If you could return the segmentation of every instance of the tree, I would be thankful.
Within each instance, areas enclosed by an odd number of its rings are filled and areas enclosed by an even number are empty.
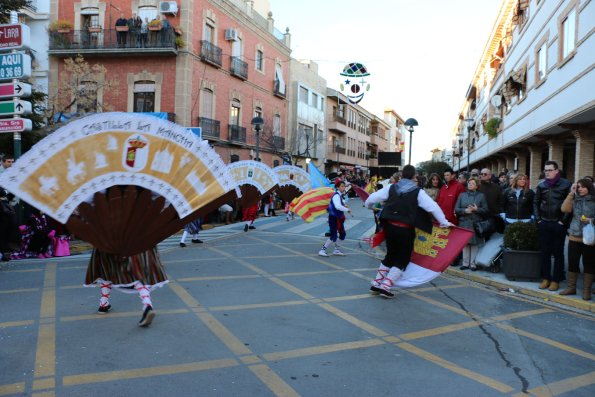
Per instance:
[[[90,65],[80,54],[73,58],[64,59],[64,68],[60,75],[59,81],[51,85],[48,97],[48,105],[44,112],[49,125],[60,123],[66,114],[74,114],[80,116],[90,113],[109,111],[113,108],[98,96],[99,91],[110,92],[110,96],[117,96],[118,80],[117,75],[110,79],[106,77],[107,69],[101,64]]]
[[[416,165],[417,170],[424,173],[424,175],[429,175],[433,173],[437,173],[438,175],[442,175],[445,170],[452,167],[447,163],[442,161],[434,162],[436,161],[426,161],[420,163]]]
[[[0,0],[0,23],[5,24],[10,22],[10,17],[11,11],[17,11],[26,7],[31,6],[31,0]]]

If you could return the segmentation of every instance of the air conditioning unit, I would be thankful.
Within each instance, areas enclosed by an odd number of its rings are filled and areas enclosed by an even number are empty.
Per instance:
[[[178,11],[178,6],[176,1],[161,1],[159,5],[160,12],[163,13],[169,13],[176,14]]]
[[[226,29],[225,32],[225,40],[228,41],[236,41],[238,38],[238,33],[236,29]]]

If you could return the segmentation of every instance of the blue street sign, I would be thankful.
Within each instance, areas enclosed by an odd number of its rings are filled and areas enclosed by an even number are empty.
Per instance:
[[[29,55],[20,53],[9,53],[7,54],[0,54],[0,80],[25,79],[29,78],[31,75],[31,58]]]

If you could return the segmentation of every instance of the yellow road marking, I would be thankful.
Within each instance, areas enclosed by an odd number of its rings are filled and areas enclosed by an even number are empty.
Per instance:
[[[176,281],[179,282],[205,281],[214,280],[227,280],[246,279],[263,278],[259,275],[233,275],[231,276],[215,276],[197,277],[177,278]]]
[[[47,264],[44,279],[43,291],[41,300],[40,319],[45,319],[50,322],[39,325],[38,338],[35,362],[35,378],[49,377],[55,375],[55,345],[56,341],[55,322],[56,298],[55,294],[56,272],[56,263]]]
[[[261,364],[259,365],[253,365],[248,367],[272,392],[278,396],[289,397],[299,397],[299,394],[284,381],[270,368],[267,365]]]
[[[300,289],[286,282],[285,281],[275,277],[271,277],[270,280],[275,283],[279,285],[296,294],[304,299],[314,299],[315,297]]]
[[[195,299],[182,287],[177,282],[173,282],[170,280],[169,286],[178,296],[186,305],[192,309],[199,308],[203,308],[201,304]]]
[[[369,293],[364,294],[354,295],[349,296],[345,296],[328,298],[324,298],[324,301],[329,302],[347,301],[350,300],[367,299],[372,297],[376,297],[376,296]]]
[[[595,372],[591,372],[583,375],[559,381],[529,390],[528,393],[537,397],[551,397],[573,391],[583,387],[586,387],[595,384]],[[512,396],[517,397],[527,396],[527,394],[519,393]]]
[[[138,317],[138,311],[132,312],[116,312],[110,311],[109,315],[101,315],[97,313],[88,315],[68,316],[60,317],[60,321],[65,322],[75,321],[96,320],[107,320],[111,318],[119,318]],[[169,310],[158,310],[159,316],[163,315],[182,314],[187,313],[190,311],[187,309],[173,309]]]
[[[256,304],[236,305],[226,306],[210,307],[208,311],[233,311],[237,310],[258,309],[265,308],[280,307],[300,305],[308,304],[308,301],[285,301],[283,302],[279,302]]]
[[[34,324],[34,321],[32,320],[25,320],[23,321],[17,321],[0,323],[0,328],[16,327],[32,325]]]
[[[378,337],[383,337],[388,335],[386,332],[367,323],[358,319],[351,315],[329,304],[325,303],[318,304],[318,306],[341,318],[346,321],[371,334]]]
[[[127,370],[105,372],[76,375],[63,376],[63,386],[70,386],[86,384],[139,378],[177,374],[191,372],[203,371],[215,369],[227,368],[239,365],[238,361],[234,359],[222,359],[184,364],[153,367],[149,367]]]
[[[55,395],[54,391],[46,391],[44,392],[36,392],[32,394],[32,397],[54,397]]]
[[[245,346],[246,345],[236,337],[221,323],[213,316],[209,313],[195,313],[211,331],[236,355],[249,355],[253,352]]]
[[[564,344],[545,337],[540,336],[529,332],[518,329],[508,325],[498,323],[494,325],[500,328],[508,331],[543,343],[588,359],[595,361],[595,355],[591,354]]]
[[[325,271],[318,271],[300,272],[282,273],[278,273],[274,274],[275,276],[280,277],[302,276],[308,276],[317,275],[330,274],[345,273],[345,271],[341,270],[327,270]]]
[[[480,374],[466,369],[423,350],[411,344],[404,342],[406,343],[397,343],[396,346],[413,354],[419,357],[451,371],[492,388],[503,393],[509,393],[514,390],[512,387]]]
[[[504,315],[492,317],[486,320],[494,321],[498,322],[503,321],[525,317],[541,314],[553,312],[553,309],[543,308],[531,310],[526,311],[516,312]]]
[[[35,292],[39,291],[39,288],[30,288],[28,289],[20,289],[10,290],[0,291],[0,294],[9,294],[20,293],[31,292]]]
[[[280,352],[268,353],[262,354],[262,357],[269,361],[275,361],[279,360],[303,357],[321,354],[352,350],[371,347],[386,344],[385,342],[379,339],[370,339],[370,340],[350,342],[341,343],[326,345],[304,348]]]
[[[462,315],[470,317],[475,317],[474,315],[464,310],[447,304],[434,299],[422,296],[415,293],[406,292],[406,295],[430,303],[434,305]]]
[[[51,389],[55,388],[55,381],[54,377],[49,377],[47,378],[39,379],[35,379],[33,383],[33,390]]]
[[[25,384],[26,383],[23,382],[19,383],[4,385],[0,385],[0,396],[15,394],[20,394],[24,393],[25,389]]]

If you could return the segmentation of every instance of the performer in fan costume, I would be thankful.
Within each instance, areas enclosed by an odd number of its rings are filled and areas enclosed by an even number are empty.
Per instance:
[[[156,247],[140,254],[129,256],[123,256],[105,253],[94,248],[91,256],[85,279],[85,286],[100,286],[101,292],[98,314],[106,314],[111,310],[110,295],[112,288],[117,288],[124,293],[138,293],[143,306],[143,313],[138,325],[142,327],[150,325],[155,316],[150,295],[151,291],[166,284],[168,280]]]
[[[334,243],[335,247],[333,251],[333,255],[345,256],[345,254],[340,250],[340,246],[338,240],[343,241],[347,235],[344,226],[345,216],[345,212],[351,213],[351,211],[345,204],[343,197],[346,186],[344,181],[338,180],[335,183],[337,189],[330,202],[327,210],[329,214],[328,217],[328,221],[331,234],[318,253],[321,256],[328,256],[327,251],[328,247]]]

